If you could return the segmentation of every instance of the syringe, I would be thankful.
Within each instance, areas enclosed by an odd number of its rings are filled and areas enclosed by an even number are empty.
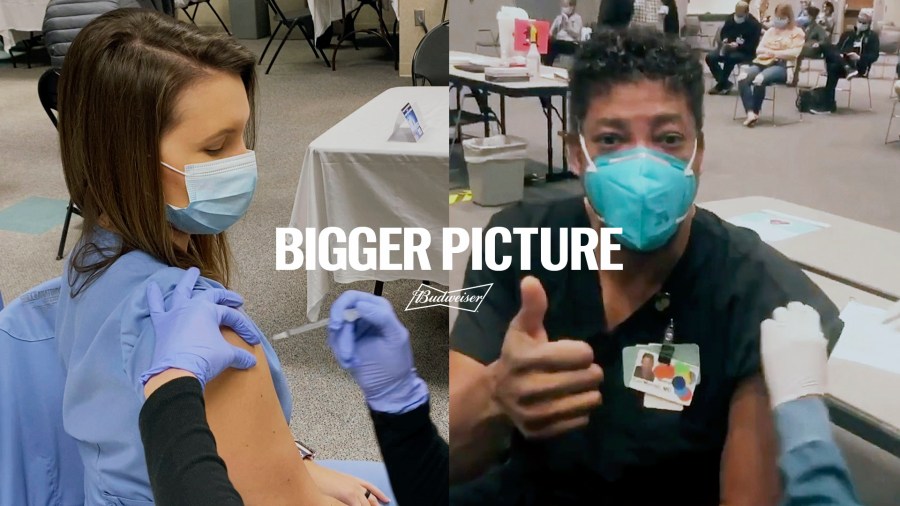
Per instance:
[[[271,340],[276,341],[297,335],[306,333],[310,331],[324,327],[328,325],[329,320],[327,318],[292,329],[280,333],[272,336]],[[348,322],[354,322],[360,317],[357,311],[353,309],[348,309],[344,311],[344,320]]]

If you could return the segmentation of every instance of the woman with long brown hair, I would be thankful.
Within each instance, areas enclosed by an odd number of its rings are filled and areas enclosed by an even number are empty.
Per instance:
[[[68,52],[59,87],[61,157],[68,191],[85,218],[82,236],[64,267],[68,288],[60,294],[57,330],[61,357],[67,370],[63,411],[65,430],[77,441],[84,466],[85,504],[136,506],[153,503],[137,422],[143,399],[141,376],[150,366],[155,338],[145,291],[149,282],[158,283],[167,301],[185,269],[197,266],[202,274],[193,291],[221,291],[229,282],[231,266],[225,230],[244,215],[254,194],[257,176],[254,138],[255,56],[228,36],[205,33],[153,11],[122,9],[100,16],[81,31]],[[266,342],[251,347],[228,328],[221,329],[227,341],[254,354],[258,365],[245,371],[229,370],[208,384],[205,390],[206,413],[230,478],[247,504],[368,505],[384,495],[371,484],[300,459],[287,423],[292,399],[273,348]]]

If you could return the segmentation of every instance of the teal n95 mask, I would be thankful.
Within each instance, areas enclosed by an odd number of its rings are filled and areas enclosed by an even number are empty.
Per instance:
[[[184,176],[190,204],[183,209],[167,204],[167,219],[176,229],[189,234],[207,235],[220,233],[230,227],[246,213],[255,191],[257,179],[257,164],[254,150],[246,153],[214,161],[185,165],[184,172],[162,161],[163,166]]]
[[[662,152],[642,147],[607,154],[591,159],[584,138],[580,136],[581,147],[588,164],[584,177],[585,192],[589,202],[607,227],[621,228],[623,232],[615,237],[627,249],[644,252],[658,249],[666,244],[676,232],[679,225],[686,217],[696,193],[696,180],[692,167],[697,151],[696,140],[691,158],[688,162]]]

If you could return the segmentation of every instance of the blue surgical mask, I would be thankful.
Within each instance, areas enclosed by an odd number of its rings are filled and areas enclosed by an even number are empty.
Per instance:
[[[739,24],[744,23],[746,20],[746,16],[740,16],[735,14],[733,17],[734,21]]]
[[[779,29],[784,28],[788,25],[788,19],[786,18],[777,17],[772,20],[772,26]]]
[[[257,180],[257,164],[254,150],[240,155],[208,162],[185,165],[183,172],[161,161],[163,166],[185,176],[185,182],[190,201],[186,208],[180,208],[167,204],[167,219],[177,229],[189,234],[218,234],[230,227],[245,214],[254,194]]]
[[[607,227],[622,228],[622,233],[616,238],[625,248],[636,251],[652,251],[663,247],[675,234],[679,225],[686,217],[696,193],[696,180],[692,167],[697,149],[696,142],[691,158],[688,162],[664,153],[643,147],[597,156],[588,166],[584,178],[585,191],[589,202]],[[579,139],[586,159],[591,161],[583,136]]]

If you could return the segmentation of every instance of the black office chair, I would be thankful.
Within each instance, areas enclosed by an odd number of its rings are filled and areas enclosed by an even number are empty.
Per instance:
[[[232,34],[209,0],[191,0],[182,10],[192,23],[196,24],[195,18],[200,4],[204,3],[208,5],[219,22],[228,35]],[[193,5],[194,6],[193,13],[189,12],[188,8]]]
[[[427,33],[420,41],[414,53],[412,61],[412,80],[414,86],[427,84],[433,86],[449,86],[449,71],[447,55],[449,54],[449,21],[445,21]]]
[[[51,68],[43,73],[38,82],[38,93],[41,104],[54,126],[58,128],[58,119],[56,114],[57,108],[57,93],[59,74],[57,70]],[[81,216],[81,212],[74,203],[70,200],[68,204],[56,259],[61,260],[63,255],[67,238],[67,234],[72,214]]]
[[[29,37],[21,41],[10,48],[9,52],[10,60],[13,64],[13,68],[17,68],[17,61],[15,53],[20,53],[24,55],[28,70],[32,68],[32,52],[36,49],[45,49],[43,34],[39,32],[29,32]]]
[[[446,56],[449,51],[449,21],[445,21],[427,33],[421,40],[414,53],[412,61],[412,82],[414,86],[449,86],[449,66]],[[485,128],[485,136],[489,135],[489,124],[493,114],[488,105],[486,94],[474,91],[465,95],[465,98],[475,98],[480,112],[476,113],[463,110],[461,104],[463,97],[461,88],[457,87],[457,99],[460,109],[450,109],[450,126],[456,130],[455,141],[461,139],[461,126],[484,122]]]
[[[287,26],[288,30],[277,49],[268,66],[265,73],[268,74],[278,55],[294,28],[299,28],[307,42],[317,59],[321,56],[318,49],[317,49],[311,36],[314,32],[312,15],[307,7],[299,11],[290,13],[286,13],[280,8],[275,0],[266,0],[269,6],[278,18],[278,24],[272,33],[262,53],[259,63],[261,65],[267,51],[279,30],[282,26]],[[321,55],[325,62],[326,66],[331,66],[323,49],[322,50]]]

